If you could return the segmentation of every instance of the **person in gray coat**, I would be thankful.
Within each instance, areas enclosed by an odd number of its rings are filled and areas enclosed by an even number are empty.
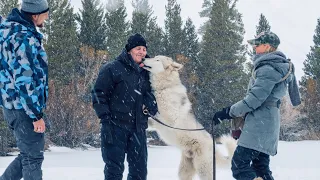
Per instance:
[[[278,36],[271,32],[263,32],[254,39],[247,42],[254,47],[256,54],[253,59],[253,66],[252,76],[250,80],[247,93],[243,100],[236,103],[229,107],[223,108],[223,110],[215,113],[213,120],[218,125],[223,119],[230,119],[243,116],[245,120],[241,135],[238,141],[238,145],[234,153],[232,160],[232,168],[233,177],[238,180],[249,180],[254,179],[273,180],[272,173],[269,168],[270,160],[270,155],[273,156],[277,154],[277,150],[279,138],[280,126],[280,109],[281,99],[285,96],[288,89],[292,105],[296,106],[301,103],[300,96],[296,79],[294,72],[294,67],[290,60],[281,52],[276,50],[281,41]]]

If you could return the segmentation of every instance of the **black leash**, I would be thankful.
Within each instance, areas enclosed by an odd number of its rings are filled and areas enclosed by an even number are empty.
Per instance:
[[[160,124],[173,129],[187,131],[200,131],[205,130],[205,128],[193,129],[188,129],[173,127],[168,125],[164,123],[154,116],[152,115],[148,112],[148,115],[154,120]]]

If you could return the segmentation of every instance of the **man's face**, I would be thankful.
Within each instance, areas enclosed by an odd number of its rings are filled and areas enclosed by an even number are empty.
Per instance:
[[[254,45],[253,47],[255,50],[257,55],[258,54],[262,54],[270,51],[271,46],[268,44],[261,44],[257,45]]]
[[[44,23],[46,19],[47,21],[49,13],[50,12],[45,12],[47,13],[43,13],[38,15],[33,15],[32,18],[33,16],[33,21],[35,25],[36,26],[40,28],[44,27]]]
[[[133,59],[136,63],[141,63],[143,58],[145,58],[146,54],[147,54],[146,47],[142,46],[138,46],[130,50],[129,55],[130,53]]]

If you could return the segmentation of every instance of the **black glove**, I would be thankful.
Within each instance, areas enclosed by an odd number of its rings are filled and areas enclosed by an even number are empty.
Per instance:
[[[111,120],[112,119],[108,117],[104,117],[104,119],[101,119],[101,140],[104,142],[102,143],[113,144],[113,136],[114,132],[113,128],[113,124]]]
[[[108,124],[112,124],[112,118],[110,117],[111,116],[106,114],[101,117],[99,117],[100,119],[100,123],[106,124],[110,125]]]
[[[150,115],[155,116],[157,114],[158,110],[157,103],[154,96],[150,93],[146,93],[146,96],[145,94],[143,101],[144,99],[143,104],[144,105],[143,110],[145,115],[145,110],[147,110],[146,113],[147,111]]]
[[[228,107],[222,109],[222,110],[215,113],[213,119],[215,125],[220,124],[223,120],[228,119],[232,119],[232,118],[229,114],[230,110],[230,106]]]

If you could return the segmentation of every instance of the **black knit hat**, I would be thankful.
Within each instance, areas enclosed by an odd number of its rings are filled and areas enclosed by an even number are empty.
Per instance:
[[[125,47],[128,53],[131,49],[132,49],[138,46],[143,46],[147,48],[146,42],[142,35],[141,35],[137,33],[129,37],[128,41]]]

